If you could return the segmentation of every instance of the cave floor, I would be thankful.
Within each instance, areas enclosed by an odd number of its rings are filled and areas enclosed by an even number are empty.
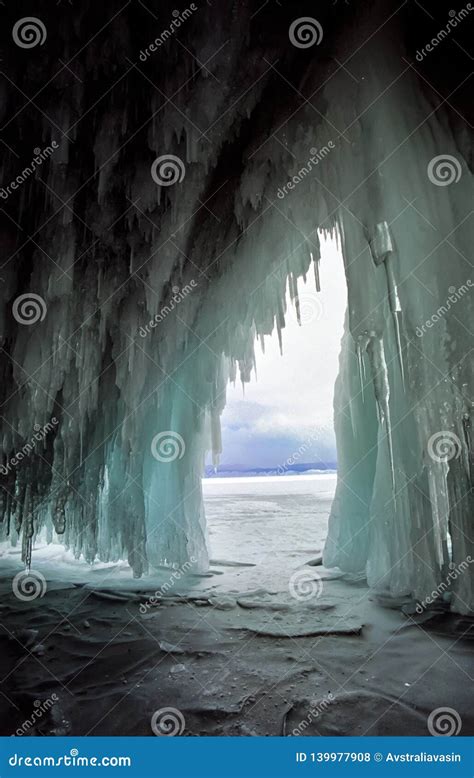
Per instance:
[[[438,707],[455,708],[462,721],[461,735],[474,735],[472,691],[474,620],[435,612],[411,616],[385,604],[363,584],[327,575],[322,596],[299,600],[283,592],[260,590],[221,593],[204,579],[186,592],[166,594],[158,604],[146,606],[151,591],[139,580],[128,590],[78,583],[49,582],[44,597],[20,602],[12,593],[11,578],[1,579],[0,634],[2,661],[0,692],[0,734],[13,734],[47,698],[55,700],[27,730],[27,735],[153,735],[150,722],[155,711],[170,707],[179,710],[184,718],[184,735],[426,735],[428,714]]]

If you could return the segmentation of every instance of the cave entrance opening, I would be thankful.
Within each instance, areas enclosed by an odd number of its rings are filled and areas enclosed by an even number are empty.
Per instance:
[[[255,582],[265,579],[269,585],[275,577],[295,565],[295,561],[320,554],[325,541],[329,514],[336,484],[337,462],[333,420],[333,401],[347,302],[347,290],[339,236],[320,233],[321,257],[313,276],[312,269],[304,281],[298,278],[298,303],[294,300],[287,284],[285,324],[280,344],[277,330],[256,344],[255,367],[250,382],[242,385],[237,381],[228,387],[226,406],[221,418],[222,436],[222,455],[216,468],[208,458],[203,488],[211,561],[245,562],[254,566]],[[249,582],[249,576],[242,570],[240,574]]]

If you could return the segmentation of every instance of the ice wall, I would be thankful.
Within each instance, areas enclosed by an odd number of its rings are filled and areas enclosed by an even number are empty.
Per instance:
[[[344,254],[349,294],[349,311],[335,401],[339,462],[339,479],[324,557],[325,563],[353,571],[366,571],[369,583],[397,595],[411,594],[422,601],[443,582],[452,593],[452,608],[468,613],[473,603],[473,571],[450,575],[450,571],[469,568],[473,553],[472,435],[473,391],[472,333],[474,280],[469,259],[472,231],[472,177],[468,164],[472,148],[462,123],[445,115],[442,98],[422,91],[393,31],[382,48],[374,38],[351,60],[350,71],[358,80],[356,99],[351,102],[332,81],[327,87],[328,117],[338,126],[348,127],[348,144],[340,144],[338,197],[343,203]]]
[[[11,81],[35,99],[30,103],[8,82],[2,103],[5,150],[1,181],[11,181],[30,159],[32,147],[59,146],[4,204],[2,290],[3,305],[3,528],[15,542],[19,536],[28,562],[35,533],[44,528],[88,560],[128,558],[137,576],[154,564],[191,562],[202,570],[208,563],[200,478],[206,449],[220,450],[219,418],[229,377],[250,378],[255,340],[278,329],[284,345],[285,289],[289,282],[295,308],[305,275],[318,269],[318,229],[341,232],[350,306],[335,401],[340,471],[324,562],[367,574],[371,584],[423,598],[457,562],[473,551],[469,538],[470,403],[469,323],[472,319],[472,295],[464,293],[421,338],[416,331],[446,300],[451,288],[467,287],[470,178],[468,140],[460,103],[449,102],[408,63],[415,62],[406,31],[413,20],[387,1],[350,8],[317,8],[324,39],[310,48],[296,47],[288,35],[294,12],[241,2],[199,7],[171,35],[150,54],[148,45],[173,18],[173,7],[112,9],[87,5],[56,18],[45,14],[44,25],[60,32],[28,55],[9,44],[6,70]],[[427,172],[431,161],[440,154],[454,156],[460,168],[460,180],[446,187],[433,184]],[[430,456],[432,436],[444,431],[460,441],[459,457]],[[472,601],[472,572],[456,581],[453,608],[464,611]],[[22,294],[36,295],[34,322],[19,321],[14,304]],[[20,462],[9,468],[12,457],[54,417],[58,421]],[[166,171],[157,160],[173,155]]]

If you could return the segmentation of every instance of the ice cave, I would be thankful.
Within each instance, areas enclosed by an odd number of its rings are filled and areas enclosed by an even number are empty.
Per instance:
[[[474,624],[473,454],[472,105],[472,4],[453,7],[445,2],[224,0],[177,7],[166,0],[42,4],[23,0],[2,9],[1,116],[1,402],[0,529],[1,641],[0,716],[2,735],[255,735],[474,734],[470,694]],[[321,293],[321,239],[339,243],[348,298],[334,397],[338,485],[327,504],[328,528],[317,557],[279,571],[279,581],[270,589],[239,561],[213,559],[202,482],[207,456],[217,468],[222,454],[221,418],[230,381],[249,382],[259,341],[277,336],[284,353],[288,316],[300,317],[305,283],[311,277]],[[317,542],[310,531],[300,544],[310,548]],[[47,549],[64,549],[61,564]]]

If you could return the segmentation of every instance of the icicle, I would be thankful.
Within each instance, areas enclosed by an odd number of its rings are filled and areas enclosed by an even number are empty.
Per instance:
[[[2,489],[0,492],[0,523],[3,523],[7,510],[8,499],[8,495]]]
[[[393,493],[395,498],[395,473],[390,410],[389,405],[390,391],[389,387],[388,374],[382,339],[374,331],[370,334],[370,340],[367,350],[371,364],[373,382],[378,415],[381,426],[385,428],[387,439]]]
[[[294,305],[298,324],[301,326],[301,317],[299,297],[298,293],[297,280],[295,276],[292,273],[290,276],[290,296]]]
[[[55,532],[59,535],[64,534],[66,527],[66,518],[65,507],[67,500],[67,492],[62,489],[56,498],[53,504],[52,515],[52,519]]]
[[[214,468],[218,468],[220,455],[222,452],[222,440],[221,433],[220,416],[219,412],[214,409],[211,412],[211,433],[212,455],[212,459]]]
[[[400,367],[403,388],[405,391],[405,378],[403,358],[401,333],[402,325],[402,310],[392,266],[390,262],[385,262],[389,295],[390,306],[394,325],[398,359]]]
[[[81,419],[79,432],[80,438],[80,464],[82,467],[83,459],[83,421],[81,417]]]
[[[282,334],[282,330],[280,326],[280,322],[278,318],[277,317],[277,322],[276,327],[277,325],[277,330],[279,346],[280,355],[283,356],[283,351]]]
[[[292,302],[294,301],[295,294],[294,287],[294,280],[293,275],[291,271],[288,271],[288,286],[291,303]]]
[[[24,497],[22,508],[22,513],[23,517],[22,522],[23,526],[22,541],[22,560],[25,564],[28,571],[30,570],[32,557],[32,543],[34,532],[34,525],[32,512],[31,495],[31,487],[29,483],[26,487]]]
[[[356,415],[353,408],[353,399],[352,396],[349,400],[349,412],[351,424],[352,432],[354,440],[357,438],[356,430],[356,426],[355,419]]]
[[[365,332],[363,334],[358,336],[356,342],[356,352],[358,364],[358,369],[362,400],[365,402],[364,392],[366,380],[366,374],[364,358],[364,354],[366,351],[371,337],[369,333]]]
[[[461,423],[462,431],[463,445],[461,445],[462,459],[470,485],[474,484],[474,452],[473,439],[472,418],[474,414],[474,402],[470,398],[470,391],[468,383],[462,383],[461,392],[463,402]]]
[[[362,401],[365,402],[364,393],[363,360],[363,356],[360,342],[358,341],[356,344],[356,353],[357,357],[360,386]]]
[[[446,462],[437,463],[436,465],[428,458],[427,468],[428,476],[428,484],[433,522],[433,541],[437,560],[440,567],[444,564],[446,553],[446,547],[447,525],[449,514],[449,495],[446,487],[446,483],[449,467]]]
[[[319,267],[320,261],[320,257],[316,256],[311,251],[311,259],[313,263],[315,279],[315,283],[317,292],[321,292],[320,277]]]
[[[401,335],[402,323],[402,310],[392,264],[389,259],[395,250],[388,223],[385,221],[376,225],[375,233],[370,243],[371,252],[374,262],[378,267],[382,263],[385,268],[390,308],[394,324],[396,345],[401,374],[402,384],[405,391],[405,377],[403,359]]]
[[[280,354],[283,355],[282,331],[285,326],[285,314],[282,302],[280,297],[278,297],[277,304],[276,322],[278,337]]]

